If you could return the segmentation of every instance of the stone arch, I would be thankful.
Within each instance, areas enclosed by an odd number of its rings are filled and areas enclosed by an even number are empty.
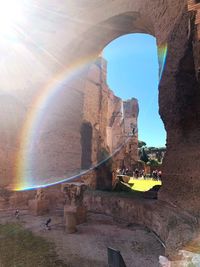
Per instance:
[[[190,15],[187,6],[187,0],[143,0],[145,1],[137,0],[133,1],[127,0],[104,1],[100,0],[88,1],[75,0],[61,4],[60,9],[66,16],[61,18],[58,12],[52,12],[52,24],[48,29],[41,27],[47,24],[39,23],[34,32],[30,32],[30,38],[34,39],[43,45],[43,50],[48,52],[38,58],[41,60],[41,67],[34,63],[35,73],[41,73],[41,76],[34,76],[35,80],[31,83],[31,92],[27,95],[19,94],[27,104],[27,108],[31,108],[31,98],[34,98],[34,93],[40,90],[38,85],[45,84],[47,80],[51,81],[52,77],[55,74],[74,65],[74,63],[90,58],[96,58],[105,46],[114,39],[126,33],[141,32],[151,34],[156,37],[158,46],[164,43],[168,43],[168,56],[165,69],[159,90],[160,113],[165,125],[168,134],[167,145],[168,149],[164,163],[165,167],[164,174],[166,178],[163,188],[160,193],[159,198],[191,210],[190,209],[190,201],[191,197],[197,204],[200,199],[197,192],[200,188],[198,182],[198,173],[200,170],[198,159],[199,157],[197,152],[195,152],[196,159],[194,164],[189,164],[186,171],[183,157],[184,151],[190,151],[190,155],[195,151],[199,151],[200,142],[197,137],[194,145],[190,146],[192,138],[198,135],[199,129],[198,125],[199,121],[192,111],[199,112],[197,107],[198,103],[197,91],[191,96],[189,86],[184,82],[184,90],[181,90],[182,86],[177,74],[183,75],[186,71],[191,78],[196,84],[194,75],[188,70],[180,70],[180,63],[187,51],[187,47],[191,46],[192,39],[188,39]],[[22,64],[24,68],[19,69],[18,75],[22,80],[27,76],[25,70],[30,69],[25,65],[29,60],[24,60]],[[173,177],[176,177],[177,185],[179,189],[179,194],[177,194],[177,189],[172,189]],[[193,106],[182,113],[179,107],[183,107],[182,103],[186,107]],[[186,125],[183,113],[191,121],[190,125]],[[184,150],[179,141],[184,134],[184,141]],[[194,167],[196,171],[191,176],[190,173]],[[186,186],[179,187],[183,180]],[[16,58],[21,62],[21,57],[17,55]],[[36,10],[35,17],[40,17]],[[181,122],[183,128],[176,122]],[[193,54],[189,55],[193,61]],[[179,160],[175,160],[175,153]],[[195,25],[193,20],[190,25]],[[195,182],[195,187],[190,181]],[[55,175],[57,175],[57,169],[55,169]],[[174,165],[176,161],[180,164]],[[58,36],[55,38],[55,31]],[[168,170],[173,168],[173,172]],[[196,210],[200,210],[196,205]],[[190,96],[187,98],[188,92]],[[77,168],[79,164],[75,164]],[[178,172],[178,175],[174,176]]]
[[[165,69],[164,75],[159,87],[160,92],[159,101],[160,114],[164,122],[167,133],[167,151],[164,163],[164,176],[167,178],[163,181],[164,185],[159,193],[159,199],[172,203],[177,207],[181,207],[199,216],[200,212],[199,205],[200,198],[198,193],[200,189],[199,178],[199,154],[200,140],[199,142],[200,130],[199,126],[200,124],[200,98],[199,83],[196,77],[195,66],[195,60],[193,47],[195,30],[193,14],[184,12],[180,20],[176,23],[172,32],[168,39],[168,47],[169,51]],[[182,44],[179,43],[182,39]]]
[[[73,62],[78,58],[97,58],[102,51],[106,45],[115,39],[123,35],[133,33],[144,33],[149,34],[155,36],[155,31],[153,23],[151,18],[147,15],[143,15],[139,12],[133,11],[122,11],[117,14],[114,14],[110,17],[105,20],[100,21],[99,23],[94,25],[90,27],[84,32],[82,36],[74,40],[66,47],[66,51],[73,47],[73,50],[77,52],[74,54],[70,54],[68,58],[66,58],[67,62]]]
[[[167,149],[166,158],[164,162],[164,174],[165,178],[164,185],[159,194],[159,198],[166,201],[187,209],[191,211],[190,199],[191,195],[196,204],[194,210],[199,210],[197,203],[200,201],[200,198],[190,182],[192,180],[199,189],[198,178],[198,172],[200,171],[197,159],[194,164],[189,164],[186,172],[184,161],[184,148],[192,154],[195,146],[191,146],[192,135],[197,137],[199,121],[198,97],[197,83],[195,75],[194,60],[192,50],[192,38],[187,37],[193,33],[189,29],[189,20],[193,26],[195,21],[192,22],[190,13],[187,8],[187,1],[123,1],[119,1],[109,3],[106,7],[107,13],[103,5],[92,9],[92,14],[89,6],[88,10],[84,9],[82,15],[88,12],[89,16],[89,22],[82,33],[78,36],[66,47],[66,51],[75,44],[73,52],[68,59],[69,64],[76,59],[92,57],[95,58],[109,42],[124,34],[138,32],[152,34],[156,38],[158,46],[164,44],[168,44],[168,53],[165,68],[159,88],[159,112],[164,123],[167,133]],[[185,75],[191,79],[192,83],[184,82],[181,77]],[[184,60],[190,64],[188,69],[183,67]],[[195,166],[195,171],[192,176],[190,174],[193,167],[191,166]],[[174,182],[173,177],[176,177],[177,184],[173,187]],[[181,145],[181,140],[184,140],[184,146]],[[190,121],[189,125],[186,124],[189,119]],[[184,186],[181,185],[184,179]],[[189,55],[186,50],[190,51]],[[176,161],[175,154],[178,159]],[[194,89],[190,90],[191,86]],[[171,163],[173,167],[170,168]],[[192,108],[188,108],[192,105]]]

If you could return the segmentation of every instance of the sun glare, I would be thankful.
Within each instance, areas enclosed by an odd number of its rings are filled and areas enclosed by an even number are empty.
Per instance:
[[[19,22],[22,18],[23,14],[22,13],[22,5],[21,1],[15,0],[0,0],[0,34],[4,34],[8,33],[13,30],[14,26],[15,28],[15,23]]]

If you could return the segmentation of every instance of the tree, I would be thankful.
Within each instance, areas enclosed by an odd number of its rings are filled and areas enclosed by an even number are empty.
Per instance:
[[[142,148],[142,147],[146,146],[146,143],[143,141],[138,141],[138,148]]]
[[[157,160],[153,159],[149,160],[149,162],[147,164],[152,167],[159,167],[161,165]]]

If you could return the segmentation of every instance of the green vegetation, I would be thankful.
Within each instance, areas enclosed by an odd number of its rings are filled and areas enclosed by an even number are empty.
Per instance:
[[[146,163],[149,161],[148,155],[147,154],[144,148],[142,148],[140,159],[142,161]]]
[[[138,148],[141,148],[147,145],[146,144],[144,141],[140,141],[139,139],[138,144]]]
[[[158,160],[154,159],[150,159],[147,163],[148,166],[155,167],[160,167],[161,165],[160,161],[159,163]]]
[[[150,166],[155,167],[159,167],[162,163],[166,151],[166,147],[148,147],[146,143],[143,141],[138,141],[138,152],[140,160],[144,161],[146,163]]]
[[[6,224],[4,225],[0,225],[0,266],[9,267],[66,267],[68,266],[58,259],[58,257],[56,254],[55,249],[53,244],[48,242],[41,237],[35,236],[31,231],[23,229],[19,224]]]

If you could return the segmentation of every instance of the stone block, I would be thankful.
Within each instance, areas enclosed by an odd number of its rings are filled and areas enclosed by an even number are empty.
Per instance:
[[[80,206],[75,206],[65,205],[64,208],[64,218],[66,221],[67,214],[70,213],[70,212],[75,214],[76,220],[76,224],[78,225],[83,223],[86,222],[87,216],[87,211],[86,207],[82,205]]]
[[[33,191],[26,191],[22,192],[15,192],[11,195],[9,199],[9,203],[10,207],[15,208],[27,208],[28,206],[28,202],[31,201],[29,200],[34,198],[34,196],[35,192]]]
[[[77,223],[76,218],[76,213],[72,211],[67,211],[65,215],[65,231],[70,234],[73,233],[75,233],[77,231],[76,224]]]
[[[68,205],[77,206],[78,206],[82,204],[83,198],[84,193],[87,188],[87,186],[83,183],[78,182],[75,182],[71,183],[63,183],[61,189],[64,194],[64,196],[65,200]]]
[[[34,200],[29,200],[28,204],[30,213],[34,214],[32,215],[36,215],[38,216],[43,215],[49,212],[49,200],[42,200],[32,199]]]
[[[81,224],[85,222],[86,222],[87,218],[87,211],[86,207],[82,206],[78,206],[76,210],[76,213],[77,225]]]

